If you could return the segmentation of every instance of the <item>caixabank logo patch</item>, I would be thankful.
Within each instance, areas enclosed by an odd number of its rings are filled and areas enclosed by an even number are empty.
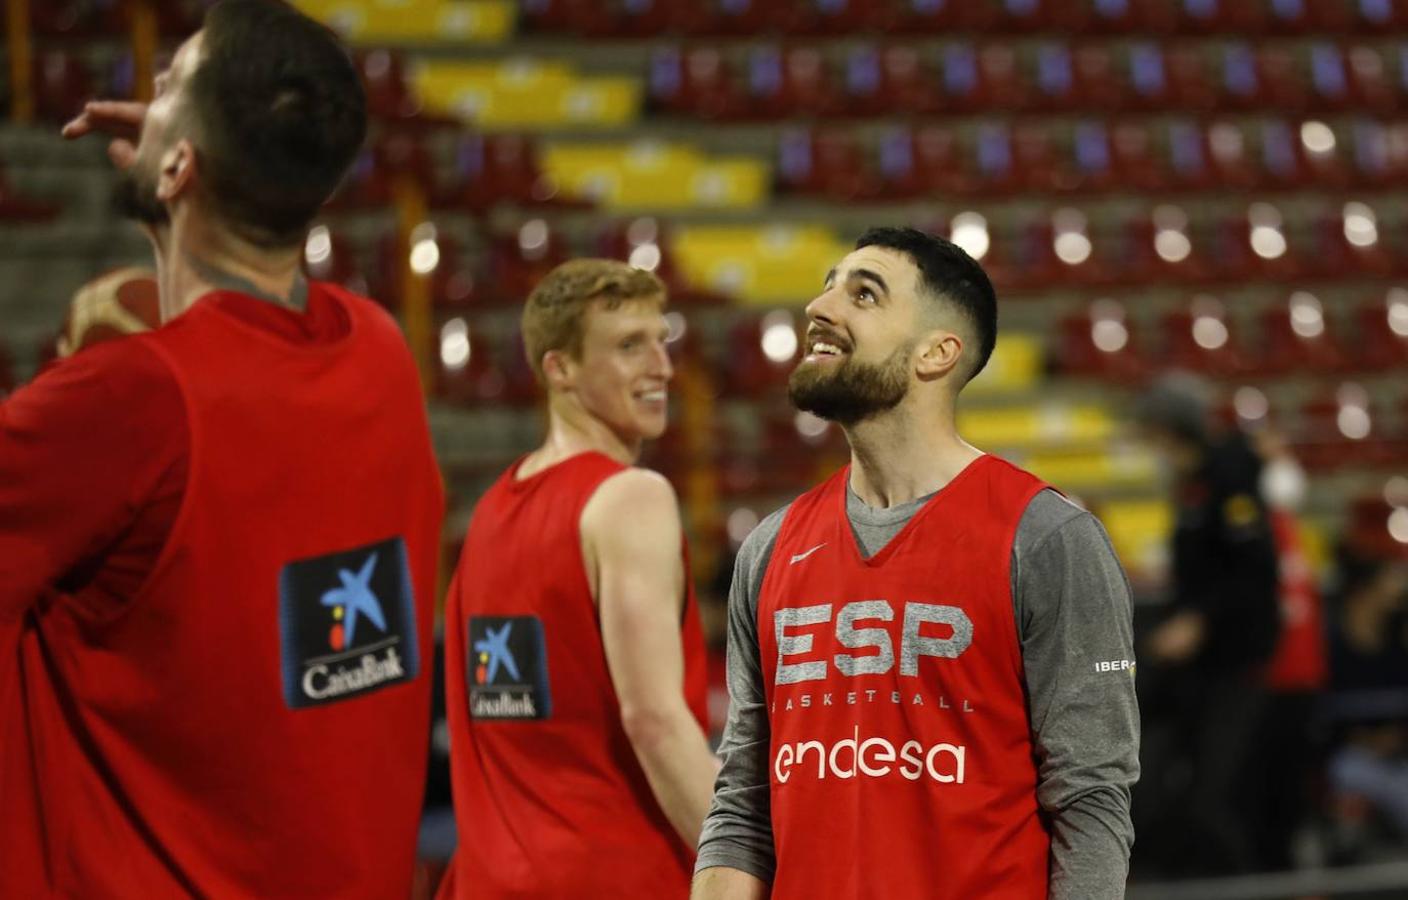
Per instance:
[[[404,541],[397,536],[377,543],[288,563],[280,573],[280,617],[284,697],[289,708],[300,709],[349,699],[417,677],[419,667],[414,596]]]
[[[548,677],[546,645],[541,620],[533,616],[470,617],[468,627],[467,681],[471,716],[478,720],[537,720],[551,716],[551,695]]]

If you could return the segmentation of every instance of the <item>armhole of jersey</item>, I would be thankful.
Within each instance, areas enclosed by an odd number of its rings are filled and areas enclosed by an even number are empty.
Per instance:
[[[174,360],[159,340],[149,334],[132,335],[129,340],[140,341],[159,359],[170,375],[180,395],[185,420],[186,452],[186,468],[179,509],[154,564],[139,588],[135,591],[130,602],[124,605],[124,612],[140,604],[146,597],[150,588],[170,565],[178,537],[184,531],[193,507],[190,489],[199,467],[203,448],[199,426],[186,382]]]

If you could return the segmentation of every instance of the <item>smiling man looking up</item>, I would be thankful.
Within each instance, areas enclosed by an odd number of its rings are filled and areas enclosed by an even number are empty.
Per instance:
[[[1132,674],[1132,607],[1127,583],[1100,523],[1029,474],[964,442],[954,425],[958,393],[985,365],[996,340],[996,300],[986,274],[960,247],[909,228],[868,231],[826,277],[822,293],[808,305],[807,354],[789,379],[793,404],[842,426],[852,450],[851,465],[761,523],[740,549],[730,598],[728,676],[732,707],[721,750],[724,763],[700,846],[694,892],[696,898],[885,898],[889,900],[1114,900],[1123,896],[1131,838],[1129,791],[1137,776],[1138,719]]]
[[[78,350],[0,405],[0,897],[295,897],[378,898],[405,896],[410,888],[429,734],[431,620],[442,496],[415,367],[395,322],[374,302],[299,275],[305,232],[360,148],[367,123],[363,93],[350,57],[328,30],[281,3],[233,0],[214,6],[158,79],[152,104],[93,103],[64,133],[109,132],[122,209],[143,224],[157,252],[162,328]]]

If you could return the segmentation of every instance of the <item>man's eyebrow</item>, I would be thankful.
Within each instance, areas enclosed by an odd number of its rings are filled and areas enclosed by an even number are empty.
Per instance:
[[[823,280],[823,285],[829,285],[834,281],[837,271],[835,266],[828,271]]]
[[[869,280],[875,283],[884,293],[888,294],[889,290],[888,286],[882,276],[872,270],[866,269],[855,269],[850,274],[849,279],[859,278]]]

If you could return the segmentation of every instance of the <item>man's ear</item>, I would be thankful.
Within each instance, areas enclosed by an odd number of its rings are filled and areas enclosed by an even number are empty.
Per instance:
[[[542,360],[542,369],[548,388],[555,390],[569,390],[575,383],[575,365],[569,354],[562,350],[550,350],[544,353]]]
[[[157,185],[157,199],[165,203],[169,203],[189,191],[195,183],[197,175],[197,157],[194,147],[188,139],[182,139],[163,155]]]
[[[935,330],[923,335],[918,344],[918,357],[915,363],[917,376],[924,381],[938,380],[952,372],[962,372],[961,365],[964,344],[961,336],[953,332],[944,330]]]

